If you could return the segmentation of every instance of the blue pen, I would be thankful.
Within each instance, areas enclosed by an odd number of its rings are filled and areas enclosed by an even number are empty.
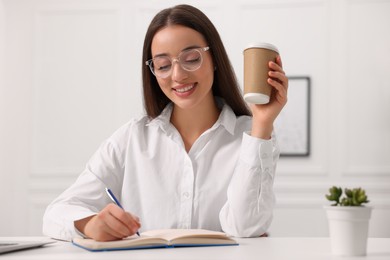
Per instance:
[[[123,208],[120,203],[109,188],[105,188],[105,190],[107,194],[113,202],[121,208],[123,209]],[[139,236],[140,236],[139,232],[137,230],[136,234]]]

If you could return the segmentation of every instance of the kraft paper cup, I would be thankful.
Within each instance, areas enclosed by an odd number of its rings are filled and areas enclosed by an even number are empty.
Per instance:
[[[252,44],[245,48],[243,52],[244,58],[244,98],[246,102],[256,104],[265,104],[269,102],[271,94],[272,88],[267,82],[269,69],[268,64],[270,60],[275,62],[279,53],[278,49],[274,45],[267,43],[255,43],[257,44]]]

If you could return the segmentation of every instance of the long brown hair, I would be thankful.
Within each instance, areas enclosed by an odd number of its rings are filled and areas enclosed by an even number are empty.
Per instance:
[[[202,34],[209,46],[213,61],[216,68],[214,75],[214,80],[212,88],[213,95],[222,97],[225,101],[232,109],[237,116],[244,115],[251,115],[251,113],[242,97],[235,74],[219,34],[212,23],[205,14],[193,6],[187,5],[178,5],[173,7],[162,10],[154,17],[149,26],[145,37],[143,49],[142,68],[144,103],[146,113],[152,118],[156,118],[170,101],[164,94],[159,86],[156,78],[145,64],[146,61],[152,58],[151,50],[151,46],[154,35],[161,29],[169,25],[181,25],[192,29]]]

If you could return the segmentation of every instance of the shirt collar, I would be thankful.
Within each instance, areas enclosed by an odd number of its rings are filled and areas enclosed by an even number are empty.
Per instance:
[[[237,118],[230,106],[225,103],[224,99],[220,98],[221,97],[216,97],[217,106],[221,109],[222,107],[222,110],[218,119],[215,125],[215,126],[222,125],[229,133],[233,135],[237,120]]]
[[[160,127],[166,134],[171,127],[170,119],[173,108],[173,107],[172,103],[169,103],[163,110],[159,116],[153,119],[148,123],[147,122],[147,126],[155,126]]]
[[[222,98],[216,96],[216,102],[218,107],[222,110],[216,123],[212,126],[211,130],[218,128],[221,124],[229,133],[233,135],[237,120],[236,116],[231,108],[225,102]],[[167,133],[172,126],[170,122],[170,119],[173,108],[173,104],[169,103],[164,109],[159,116],[151,120],[146,126],[152,126],[154,125],[160,127],[163,131]]]

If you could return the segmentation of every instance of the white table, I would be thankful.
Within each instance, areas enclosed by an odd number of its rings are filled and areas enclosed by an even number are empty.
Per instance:
[[[213,247],[152,249],[144,250],[134,250],[103,252],[90,252],[75,246],[68,242],[59,241],[41,248],[27,250],[0,255],[0,260],[7,259],[29,259],[46,260],[78,259],[82,260],[93,259],[115,260],[120,259],[132,260],[137,259],[167,259],[172,260],[199,259],[250,260],[254,259],[259,260],[271,260],[275,259],[280,260],[286,259],[313,260],[321,259],[326,260],[332,259],[349,260],[353,259],[360,260],[364,259],[375,260],[390,260],[390,238],[369,238],[367,252],[367,256],[363,257],[339,257],[331,255],[330,250],[330,242],[329,238],[274,238],[264,238],[236,239],[240,244],[239,246]],[[16,240],[39,239],[39,237],[0,237],[0,241],[9,240]]]

